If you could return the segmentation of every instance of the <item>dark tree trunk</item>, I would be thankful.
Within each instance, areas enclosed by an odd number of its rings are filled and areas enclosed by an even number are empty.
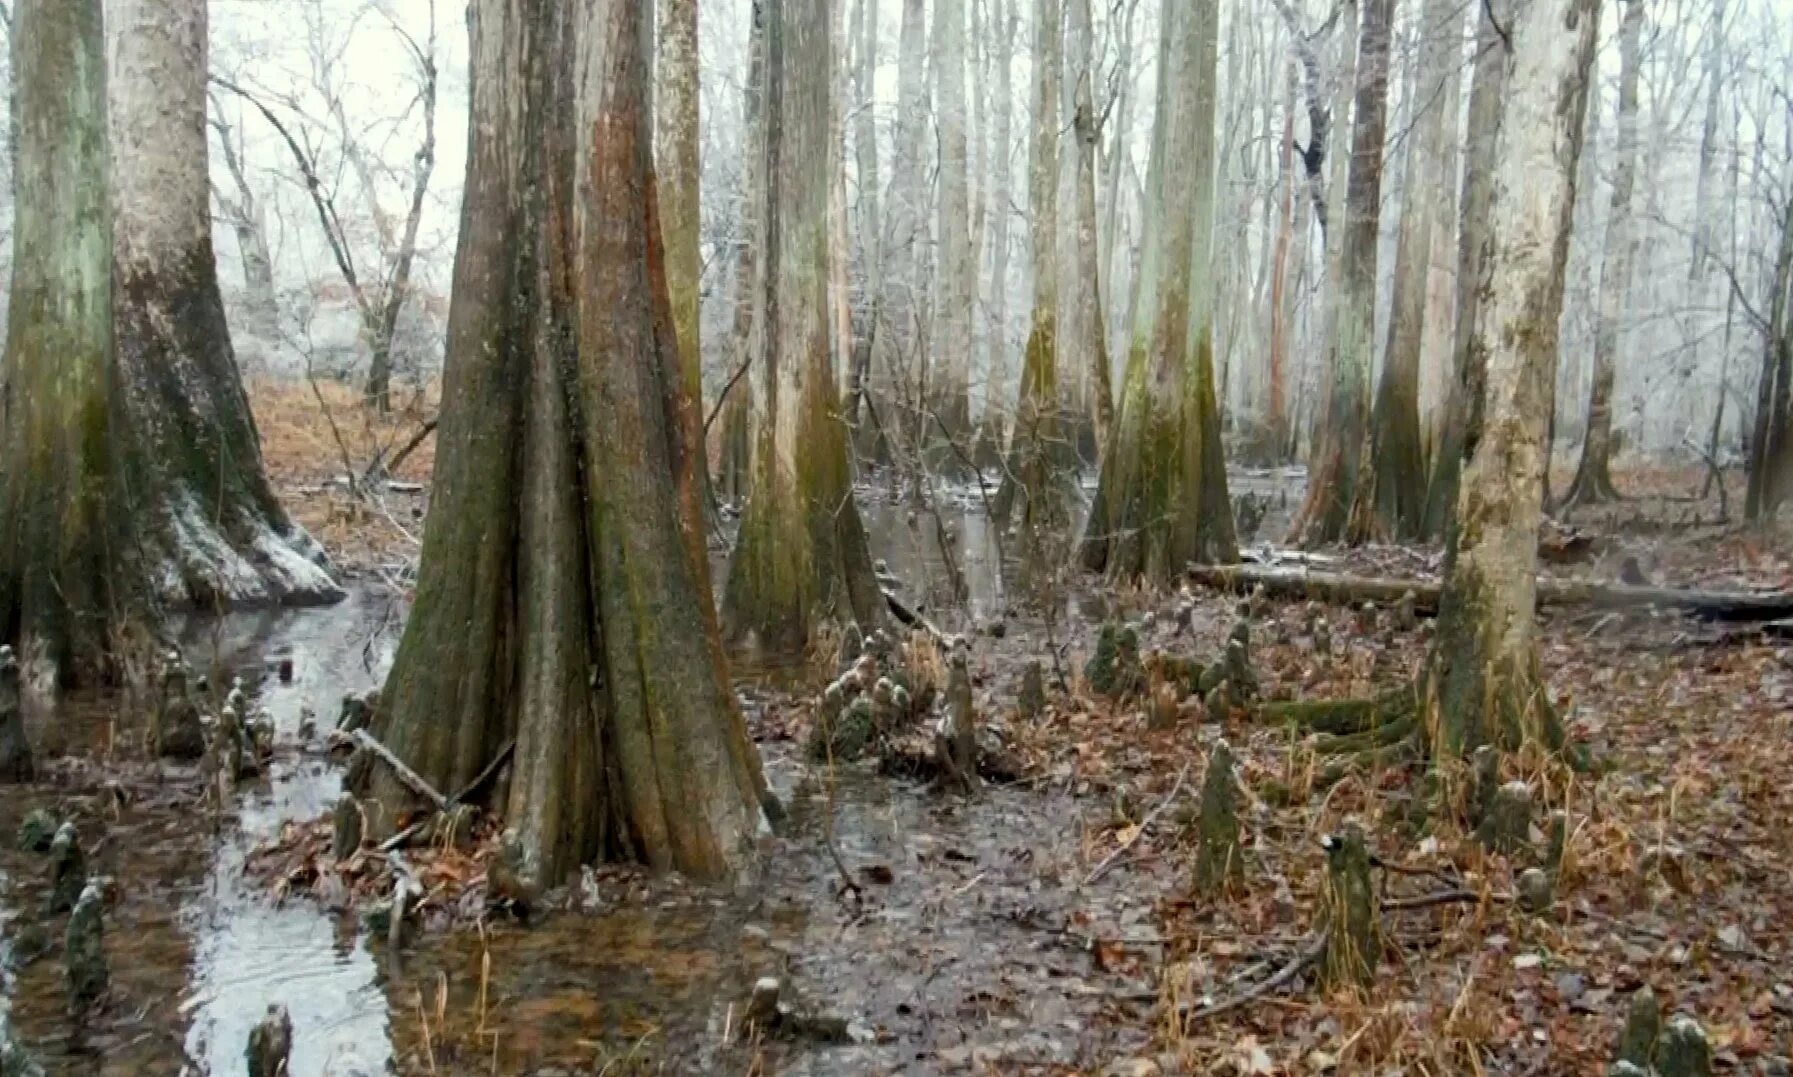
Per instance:
[[[547,883],[590,858],[628,858],[713,878],[737,867],[761,822],[759,766],[728,688],[700,542],[696,403],[684,388],[665,277],[649,153],[644,11],[625,0],[595,0],[570,11],[547,0],[479,0],[473,5],[470,146],[451,315],[434,499],[413,610],[387,685],[377,729],[384,743],[440,790],[462,789],[514,738],[514,765],[504,809],[522,844],[527,873]],[[413,797],[392,774],[375,769],[368,783],[387,827]]]

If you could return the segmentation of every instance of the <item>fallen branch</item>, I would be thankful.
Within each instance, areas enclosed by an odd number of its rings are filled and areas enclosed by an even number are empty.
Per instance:
[[[515,747],[515,739],[507,742],[479,774],[448,801],[448,806],[440,810],[445,812],[465,802],[482,788],[498,771],[510,757]],[[433,816],[417,821],[380,844],[378,848],[382,852],[390,852],[403,846],[413,839],[433,821]]]
[[[1173,802],[1183,786],[1190,765],[1187,761],[1179,772],[1171,790],[1146,816],[1132,835],[1098,864],[1084,879],[1082,885],[1089,886],[1097,880],[1135,843],[1142,837],[1161,813]]]
[[[384,448],[377,454],[364,473],[361,481],[364,486],[372,487],[378,478],[395,474],[409,456],[436,431],[439,422],[439,418],[431,418],[423,423],[408,441],[394,453],[389,462],[384,460]]]
[[[344,737],[386,764],[404,785],[427,800],[441,813],[450,810],[451,802],[422,777],[364,729],[358,729],[348,734],[336,733],[336,737]]]
[[[928,633],[935,642],[944,642],[946,638],[945,634],[922,614],[910,607],[886,588],[883,592],[887,606],[898,621],[908,627],[922,630]]]
[[[1283,966],[1268,978],[1237,994],[1220,1001],[1180,1013],[1184,1022],[1189,1023],[1214,1017],[1242,1007],[1293,981],[1302,971],[1318,962],[1324,953],[1328,939],[1328,932],[1323,930],[1316,933],[1307,947],[1298,952]]]
[[[1609,610],[1673,609],[1705,619],[1735,621],[1773,620],[1793,617],[1793,591],[1744,592],[1692,590],[1540,577],[1537,582],[1538,605],[1584,605]],[[1437,581],[1407,580],[1238,565],[1191,565],[1186,572],[1192,582],[1215,589],[1245,592],[1261,587],[1269,594],[1354,606],[1366,602],[1392,606],[1410,591],[1414,596],[1416,613],[1436,614],[1442,589]]]

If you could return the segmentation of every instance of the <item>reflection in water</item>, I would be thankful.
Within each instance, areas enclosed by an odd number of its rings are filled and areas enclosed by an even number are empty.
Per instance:
[[[238,823],[215,854],[202,890],[185,904],[181,919],[195,940],[185,1008],[192,1011],[186,1052],[215,1077],[243,1073],[247,1035],[272,1003],[286,1005],[294,1026],[291,1077],[384,1072],[391,1057],[386,1003],[365,938],[311,901],[295,900],[276,905],[243,875],[247,852],[277,832],[285,821],[313,819],[327,812],[341,792],[339,768],[315,758],[282,753],[265,787],[252,787],[241,796]],[[342,695],[375,686],[390,662],[397,635],[382,631],[384,601],[358,591],[336,609],[229,618],[206,625],[188,641],[191,659],[240,674],[260,705],[273,716],[280,744],[295,743],[306,707],[329,719]],[[290,684],[271,674],[274,662],[290,657],[294,676]]]

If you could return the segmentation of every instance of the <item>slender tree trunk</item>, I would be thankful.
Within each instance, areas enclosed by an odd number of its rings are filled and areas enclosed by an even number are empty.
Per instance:
[[[1429,740],[1439,757],[1454,759],[1485,743],[1557,751],[1564,745],[1539,670],[1535,633],[1535,576],[1549,398],[1553,392],[1558,330],[1586,102],[1598,34],[1600,0],[1533,0],[1515,8],[1505,25],[1512,46],[1499,45],[1509,72],[1505,114],[1492,184],[1492,243],[1471,345],[1487,375],[1484,420],[1464,468],[1455,519],[1447,547],[1446,574],[1428,685]]]
[[[1418,536],[1422,529],[1427,476],[1419,403],[1422,350],[1426,332],[1434,231],[1448,227],[1452,173],[1445,172],[1456,133],[1456,95],[1446,89],[1460,81],[1461,17],[1456,0],[1426,0],[1420,17],[1418,74],[1413,116],[1410,122],[1402,212],[1398,239],[1389,334],[1372,423],[1371,465],[1375,468],[1374,506],[1378,530],[1405,538]]]
[[[1453,372],[1441,435],[1428,488],[1424,533],[1428,537],[1443,536],[1456,507],[1462,463],[1480,435],[1485,393],[1484,355],[1471,347],[1493,238],[1491,218],[1496,151],[1503,120],[1507,78],[1506,48],[1500,29],[1511,15],[1511,0],[1489,0],[1488,9],[1477,16],[1476,54],[1467,121],[1468,140],[1463,168],[1458,247],[1457,288]]]
[[[1783,193],[1784,212],[1772,283],[1769,325],[1766,329],[1749,458],[1745,518],[1753,522],[1771,521],[1793,482],[1793,460],[1787,446],[1793,445],[1789,382],[1793,380],[1793,321],[1789,308],[1793,303],[1788,290],[1793,287],[1793,198]]]
[[[940,149],[936,232],[940,243],[936,344],[937,361],[932,364],[927,406],[934,412],[934,435],[944,429],[946,438],[965,439],[970,429],[968,394],[970,357],[972,350],[971,318],[975,292],[975,271],[969,237],[968,140],[966,128],[965,45],[965,0],[935,0],[933,7],[933,65],[935,114],[939,128]],[[949,450],[934,459],[934,467],[957,471],[959,454]]]
[[[1106,223],[1101,235],[1100,267],[1108,286],[1104,306],[1109,323],[1103,326],[1105,350],[1129,329],[1124,319],[1128,305],[1122,298],[1125,293],[1125,274],[1118,269],[1117,254],[1126,248],[1120,241],[1122,214],[1122,180],[1131,157],[1131,140],[1134,85],[1137,74],[1134,70],[1134,26],[1138,0],[1130,0],[1120,13],[1116,66],[1118,83],[1111,123],[1103,125],[1111,128],[1104,212]]]
[[[764,154],[752,150],[763,138],[765,59],[765,23],[764,0],[752,0],[748,41],[748,72],[743,95],[743,145],[742,218],[735,253],[733,359],[730,383],[723,387],[720,479],[721,497],[738,506],[744,501],[751,487],[751,435],[753,391],[749,379],[754,358],[762,353],[764,328],[758,272],[760,252],[764,249],[763,208],[765,201]]]
[[[1071,361],[1088,371],[1095,446],[1105,446],[1113,420],[1113,395],[1104,329],[1102,286],[1097,228],[1096,177],[1096,155],[1101,136],[1100,123],[1095,111],[1093,41],[1090,0],[1068,0],[1069,38],[1073,51],[1072,133],[1076,143],[1074,206],[1074,255],[1078,288],[1073,305]]]
[[[496,796],[525,851],[526,873],[549,885],[592,857],[630,858],[707,877],[727,875],[743,862],[762,823],[759,764],[728,686],[696,523],[697,403],[686,391],[672,320],[651,161],[646,9],[623,0],[561,5],[542,0],[475,0],[471,8],[470,144],[450,324],[433,509],[425,535],[417,592],[376,722],[382,741],[439,790],[465,787],[514,739],[509,793]],[[413,795],[377,763],[351,768],[389,827]]]
[[[871,627],[883,623],[883,604],[853,496],[828,323],[829,236],[828,214],[834,99],[830,0],[766,0],[766,91],[761,143],[750,151],[764,156],[763,253],[757,301],[763,304],[763,350],[754,362],[753,482],[732,561],[723,609],[729,637],[749,650],[783,657],[802,653],[821,616]]]
[[[1288,444],[1289,429],[1287,382],[1289,319],[1288,288],[1287,283],[1290,246],[1294,225],[1296,148],[1294,140],[1294,124],[1297,69],[1292,61],[1289,65],[1284,97],[1284,122],[1281,130],[1280,171],[1278,183],[1275,233],[1271,273],[1267,354],[1267,393],[1262,455],[1266,462],[1280,462]]]
[[[1031,325],[1024,352],[1015,430],[1009,447],[1009,462],[993,508],[998,524],[1007,525],[1017,504],[1023,508],[1018,522],[1024,535],[1038,537],[1066,522],[1078,470],[1076,414],[1069,405],[1072,387],[1062,379],[1058,364],[1058,238],[1057,183],[1059,168],[1061,6],[1057,0],[1038,0],[1035,10],[1034,70],[1036,87],[1029,171],[1029,206],[1033,278]]]
[[[1339,231],[1339,271],[1332,288],[1335,305],[1327,347],[1329,379],[1326,414],[1310,468],[1307,499],[1297,518],[1297,530],[1306,544],[1366,540],[1375,533],[1374,513],[1375,477],[1366,467],[1369,444],[1369,378],[1374,345],[1373,330],[1381,179],[1393,0],[1367,0],[1363,13],[1356,77],[1355,107],[1344,214]]]
[[[1211,254],[1214,223],[1216,74],[1218,35],[1218,0],[1197,0],[1167,8],[1161,27],[1160,80],[1149,175],[1137,319],[1133,328],[1121,403],[1082,546],[1082,562],[1089,570],[1106,572],[1110,579],[1170,582],[1191,562],[1232,561],[1237,553],[1221,443],[1212,354],[1215,295]]]
[[[1631,207],[1638,159],[1638,89],[1641,43],[1644,21],[1644,0],[1627,0],[1619,34],[1621,62],[1615,170],[1600,285],[1594,352],[1594,370],[1584,427],[1583,450],[1574,480],[1564,496],[1565,505],[1582,505],[1614,500],[1619,496],[1609,475],[1612,451],[1612,401],[1620,321],[1624,315],[1639,238]]]
[[[673,311],[673,322],[685,391],[693,400],[702,401],[700,198],[700,113],[698,35],[698,0],[658,0],[658,31],[655,64],[656,84],[652,99],[655,107],[654,149],[666,256],[665,270]],[[715,499],[711,487],[706,453],[699,461],[699,495],[706,525],[715,523]]]
[[[994,59],[994,94],[991,234],[992,244],[988,337],[989,356],[982,426],[976,459],[981,468],[998,460],[1007,441],[1008,325],[1012,135],[1013,95],[1011,77],[1013,42],[1017,25],[1016,7],[1020,0],[994,0],[996,28],[991,46]]]
[[[846,419],[857,435],[861,454],[873,460],[874,439],[866,435],[876,425],[862,420],[862,399],[868,391],[873,354],[880,344],[879,331],[882,312],[883,278],[879,176],[874,84],[877,61],[878,0],[855,0],[853,29],[857,63],[853,67],[855,100],[854,143],[857,186],[857,229],[863,282],[859,330],[855,336]]]
[[[926,10],[924,0],[903,0],[900,28],[898,105],[887,207],[888,271],[886,276],[892,338],[886,377],[892,414],[883,417],[887,434],[905,430],[905,440],[916,428],[916,417],[902,413],[920,404],[916,396],[925,362],[927,304],[923,301],[929,282],[921,270],[923,249],[927,243],[925,180],[929,128],[926,71]]]

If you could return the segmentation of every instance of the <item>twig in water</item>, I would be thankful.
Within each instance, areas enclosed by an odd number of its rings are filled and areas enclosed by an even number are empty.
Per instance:
[[[1160,814],[1173,802],[1183,786],[1191,764],[1186,762],[1180,771],[1172,788],[1163,800],[1150,811],[1133,834],[1099,863],[1084,879],[1082,885],[1087,887],[1097,880],[1135,843],[1142,837]]]

